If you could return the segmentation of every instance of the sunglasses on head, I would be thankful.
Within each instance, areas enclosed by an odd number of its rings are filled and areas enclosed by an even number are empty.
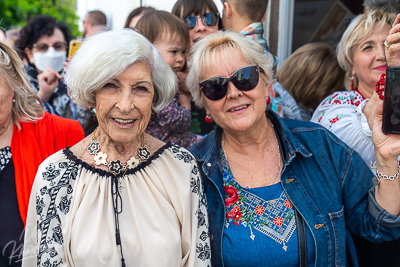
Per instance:
[[[243,91],[249,91],[253,89],[258,85],[259,79],[259,67],[260,66],[256,65],[245,67],[234,72],[229,78],[221,77],[214,77],[203,81],[199,83],[200,89],[208,99],[214,101],[219,100],[225,97],[227,93],[228,89],[228,83],[232,82],[237,89]]]
[[[206,26],[213,26],[217,25],[219,17],[219,13],[217,12],[211,12],[202,15],[194,16],[189,16],[185,18],[182,19],[184,23],[188,26],[189,30],[191,30],[195,28],[197,23],[197,18],[199,18],[200,16],[202,23]]]

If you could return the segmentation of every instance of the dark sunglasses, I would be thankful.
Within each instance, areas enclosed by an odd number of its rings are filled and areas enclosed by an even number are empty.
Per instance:
[[[195,28],[197,23],[197,18],[200,17],[202,22],[205,26],[213,26],[217,25],[219,17],[219,13],[217,12],[212,12],[201,15],[195,16],[189,16],[185,18],[182,19],[184,23],[188,26],[189,30],[191,30]]]
[[[259,65],[253,65],[238,70],[233,73],[230,78],[220,77],[214,77],[203,81],[199,83],[200,89],[208,99],[214,101],[222,99],[227,94],[228,88],[228,83],[231,81],[238,90],[245,91],[249,91],[255,88],[259,81]]]

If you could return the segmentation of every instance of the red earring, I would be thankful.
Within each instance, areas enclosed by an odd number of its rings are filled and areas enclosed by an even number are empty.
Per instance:
[[[271,99],[268,95],[266,98],[266,104],[269,105],[271,103]]]
[[[211,115],[207,115],[205,118],[205,120],[206,122],[211,124],[213,122],[212,119]]]
[[[351,91],[354,91],[354,76],[352,76],[351,79]]]

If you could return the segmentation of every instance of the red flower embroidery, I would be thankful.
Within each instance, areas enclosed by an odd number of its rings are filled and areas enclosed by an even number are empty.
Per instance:
[[[231,212],[226,212],[226,219],[228,219],[232,218],[234,214]]]
[[[339,119],[340,118],[336,117],[331,120],[330,121],[331,125],[332,124],[336,123]]]
[[[283,223],[283,219],[280,217],[276,217],[273,222],[278,226],[281,227]]]
[[[224,192],[225,190],[225,195],[229,195],[225,197],[225,204],[227,208],[233,204],[238,201],[239,197],[238,193],[235,187],[231,186],[225,186]]]
[[[240,212],[240,207],[238,206],[234,206],[231,211],[231,212],[235,214],[236,213]]]
[[[341,104],[341,101],[337,99],[333,101],[333,104]]]
[[[265,211],[264,207],[260,206],[257,206],[255,209],[255,213],[259,215],[262,215]]]
[[[292,208],[293,206],[291,202],[287,199],[286,201],[285,199],[284,205],[288,208]]]
[[[240,219],[242,216],[243,215],[239,212],[237,213],[233,216],[234,220],[239,221],[237,220],[241,220]]]
[[[356,104],[355,105],[357,106],[362,102],[358,101],[354,103]]]

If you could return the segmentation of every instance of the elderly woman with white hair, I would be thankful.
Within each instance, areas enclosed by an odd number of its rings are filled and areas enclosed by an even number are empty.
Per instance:
[[[208,233],[206,202],[194,157],[184,148],[164,143],[144,133],[152,112],[162,110],[174,96],[176,88],[176,77],[166,62],[146,38],[129,29],[98,34],[84,43],[71,62],[66,78],[71,97],[78,103],[95,108],[99,126],[91,135],[73,147],[60,151],[46,159],[39,168],[32,191],[28,213],[23,266],[208,266],[210,261],[210,244]]]
[[[208,203],[212,258],[212,266],[357,266],[355,251],[350,232],[377,242],[400,237],[400,171],[397,164],[397,158],[400,153],[400,137],[386,136],[381,132],[382,104],[375,115],[374,142],[376,146],[377,173],[392,176],[390,180],[378,176],[379,186],[374,186],[372,182],[373,174],[360,156],[323,127],[309,122],[281,119],[273,112],[267,109],[268,89],[272,74],[272,57],[264,53],[261,46],[237,33],[227,31],[212,34],[199,41],[192,49],[187,84],[197,105],[205,108],[208,115],[219,126],[204,139],[192,147],[191,151],[197,160]]]

